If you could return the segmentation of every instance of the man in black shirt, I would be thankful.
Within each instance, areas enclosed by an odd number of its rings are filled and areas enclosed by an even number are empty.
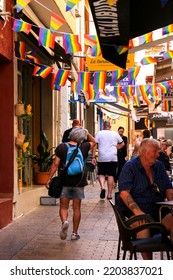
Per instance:
[[[121,172],[122,168],[126,162],[127,161],[126,156],[127,158],[127,141],[128,141],[127,137],[123,135],[124,133],[124,127],[120,126],[118,129],[118,132],[121,137],[123,140],[125,144],[120,150],[119,148],[117,153],[118,157],[118,165],[117,180],[118,180],[120,172]]]
[[[78,119],[74,119],[72,125],[73,126],[69,129],[65,130],[62,138],[62,142],[69,142],[69,138],[68,138],[71,131],[74,127],[80,127],[81,125],[79,120]]]

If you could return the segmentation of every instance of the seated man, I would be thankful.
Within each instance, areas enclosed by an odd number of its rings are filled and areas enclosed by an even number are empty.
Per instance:
[[[157,160],[159,153],[159,144],[157,140],[147,138],[142,140],[141,144],[139,147],[139,154],[136,158],[132,159],[125,164],[121,172],[119,179],[119,194],[117,198],[117,204],[119,209],[125,216],[129,217],[135,215],[139,215],[144,213],[149,214],[157,221],[159,221],[159,207],[155,202],[162,202],[165,198],[168,200],[173,200],[173,192],[172,185],[167,174],[163,163]],[[167,213],[163,213],[162,222],[170,233],[170,237],[173,241],[173,210],[170,214],[170,209],[165,208]],[[138,234],[138,238],[145,238],[149,236],[150,232],[147,230],[143,230]],[[143,259],[152,259],[152,254],[146,252],[142,254]],[[137,223],[132,226],[139,226]]]

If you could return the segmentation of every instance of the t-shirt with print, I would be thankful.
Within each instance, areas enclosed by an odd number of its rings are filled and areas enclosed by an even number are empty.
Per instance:
[[[84,172],[80,174],[72,176],[66,175],[65,178],[64,182],[64,186],[77,186],[75,185],[82,187],[86,185],[87,185],[86,179],[86,175],[87,175],[85,170],[84,168]],[[58,145],[55,151],[56,156],[59,158],[60,158],[60,165],[58,171],[59,174],[61,174],[61,170],[64,169],[66,160],[67,150],[68,149],[66,145],[67,144],[62,143]],[[88,156],[88,153],[90,149],[90,144],[89,142],[85,142],[81,144],[80,148],[82,152],[84,159]],[[69,144],[69,145],[74,146],[76,145],[73,145]]]

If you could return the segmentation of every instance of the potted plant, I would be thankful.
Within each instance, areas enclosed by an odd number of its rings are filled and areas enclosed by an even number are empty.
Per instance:
[[[37,150],[38,154],[33,155],[33,160],[35,165],[36,163],[38,167],[38,172],[36,172],[36,184],[41,185],[45,185],[48,179],[50,167],[54,159],[55,155],[53,152],[54,147],[53,146],[50,150],[49,147],[49,143],[47,138],[45,132],[41,131],[40,136],[40,143],[37,148]]]

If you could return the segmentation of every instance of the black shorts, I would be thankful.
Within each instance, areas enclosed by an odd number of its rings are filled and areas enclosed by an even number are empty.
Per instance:
[[[115,162],[97,162],[98,168],[98,175],[104,175],[111,176],[115,176],[116,171],[117,167],[117,164],[119,163]]]

